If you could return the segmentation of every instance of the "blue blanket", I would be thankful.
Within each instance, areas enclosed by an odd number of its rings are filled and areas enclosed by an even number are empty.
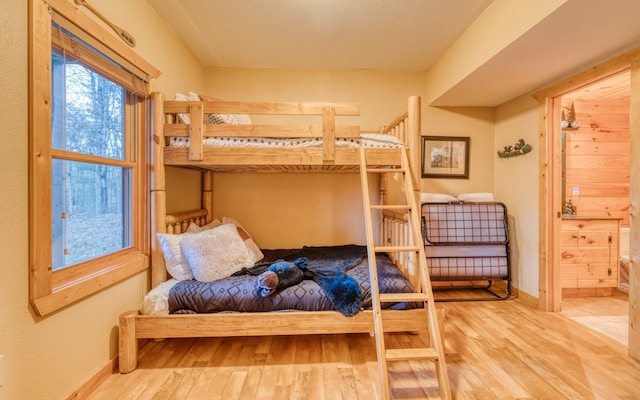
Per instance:
[[[304,252],[308,264],[301,268],[305,279],[314,280],[320,287],[335,309],[347,316],[353,316],[359,312],[362,307],[362,297],[359,284],[354,278],[346,274],[347,271],[362,263],[365,259],[365,255],[359,255],[361,248],[353,253],[353,258],[336,257],[326,252],[323,248],[309,248],[308,252]],[[248,275],[258,276],[265,272],[272,263],[261,263],[249,268],[244,268],[231,276]],[[284,288],[279,285],[279,289]]]

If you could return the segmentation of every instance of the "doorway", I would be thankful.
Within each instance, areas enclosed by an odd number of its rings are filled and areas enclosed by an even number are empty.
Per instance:
[[[539,308],[548,311],[561,312],[562,288],[558,283],[560,279],[562,257],[561,244],[562,214],[563,210],[562,197],[562,171],[561,142],[555,139],[561,134],[562,108],[560,103],[563,95],[628,70],[631,76],[630,117],[630,146],[631,150],[630,165],[630,203],[635,204],[640,195],[640,166],[633,162],[640,154],[640,67],[640,49],[636,49],[587,70],[533,94],[539,101],[540,150],[540,233]],[[633,267],[640,251],[638,240],[639,230],[639,207],[629,207],[630,217],[629,221],[631,242],[629,251],[631,266],[629,290],[629,355],[636,359],[640,359],[640,313],[637,305],[639,300],[637,290],[640,285],[640,271]]]
[[[554,132],[554,141],[560,140],[562,149],[561,192],[562,215],[560,249],[561,259],[559,280],[561,299],[560,314],[581,324],[625,346],[628,344],[628,271],[624,269],[623,257],[628,260],[629,249],[630,127],[630,70],[623,71],[563,94],[554,104],[561,107],[561,128]],[[582,228],[578,234],[573,229],[577,226]]]

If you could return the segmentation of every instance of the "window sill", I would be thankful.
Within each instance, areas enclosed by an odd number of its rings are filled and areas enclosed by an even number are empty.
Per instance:
[[[149,267],[149,256],[142,254],[138,254],[124,262],[105,269],[82,280],[55,290],[50,294],[35,299],[31,299],[31,304],[35,312],[39,316],[45,316],[61,309],[75,302],[100,291],[145,270]]]

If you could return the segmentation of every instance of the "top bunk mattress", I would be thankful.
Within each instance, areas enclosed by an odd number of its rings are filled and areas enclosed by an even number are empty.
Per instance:
[[[205,137],[203,140],[203,147],[234,148],[302,148],[323,147],[323,138],[280,138],[258,137]],[[337,138],[334,145],[338,148],[357,148],[361,147],[372,148],[401,148],[405,147],[403,143],[393,135],[372,133],[362,133],[359,138]],[[169,139],[169,147],[189,147],[189,137],[174,136]]]

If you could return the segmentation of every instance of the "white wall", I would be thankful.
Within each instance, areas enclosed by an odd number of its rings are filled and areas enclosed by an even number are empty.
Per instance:
[[[470,138],[470,158],[469,179],[459,179],[429,178],[422,179],[422,192],[428,192],[447,193],[455,196],[460,193],[477,192],[494,192],[493,161],[494,137],[493,109],[484,107],[426,107],[426,117],[422,120],[423,130],[423,135],[436,136],[461,136]]]
[[[497,107],[495,111],[495,134],[496,150],[515,143],[522,138],[533,147],[531,153],[511,158],[498,158],[494,151],[494,170],[496,199],[506,204],[509,216],[512,257],[511,256],[514,286],[534,297],[538,297],[539,281],[539,264],[538,260],[539,248],[539,187],[538,158],[539,154],[538,141],[538,102],[530,95],[524,95]]]
[[[2,245],[0,253],[0,292],[3,298],[3,310],[0,314],[0,354],[4,354],[3,365],[3,384],[0,388],[0,399],[14,400],[29,399],[65,399],[78,387],[94,375],[117,354],[118,345],[117,326],[119,313],[138,308],[147,287],[147,273],[140,274],[45,318],[37,317],[29,309],[28,276],[28,136],[28,72],[27,0],[7,0],[2,3],[3,8],[0,19],[3,60],[0,64],[0,80],[2,91],[0,98],[0,119],[2,123],[0,139],[3,143],[3,155],[0,159],[3,192],[0,198],[0,241]],[[137,41],[136,51],[164,73],[157,83],[157,87],[172,91],[186,87],[203,87],[203,71],[193,55],[178,42],[172,32],[161,22],[145,0],[92,0],[91,4],[116,23],[132,33]],[[179,70],[183,70],[187,73],[183,77]]]

